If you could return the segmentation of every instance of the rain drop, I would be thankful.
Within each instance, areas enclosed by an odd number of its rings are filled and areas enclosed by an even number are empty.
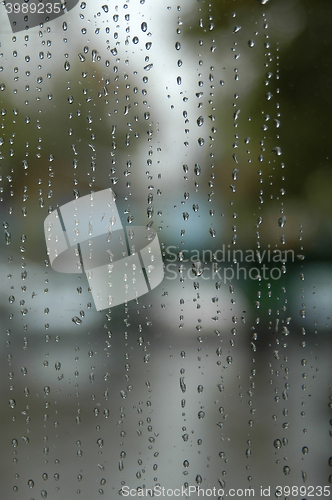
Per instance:
[[[281,156],[282,155],[282,151],[280,147],[277,146],[277,147],[272,148],[272,152],[276,154],[277,156]]]
[[[278,224],[282,229],[285,226],[287,218],[285,217],[287,216],[283,216],[279,218],[278,220]]]
[[[71,318],[73,319],[72,320],[76,325],[80,325],[82,322],[82,321],[79,317],[75,316]]]
[[[195,276],[198,277],[202,276],[204,272],[204,265],[202,262],[198,261],[197,261],[192,264],[192,271]]]
[[[13,409],[16,407],[16,401],[14,399],[10,399],[9,402],[9,406],[12,410]]]
[[[199,164],[195,164],[194,171],[197,176],[199,176],[201,173],[201,168]]]
[[[204,122],[204,120],[203,116],[200,116],[197,120],[197,124],[200,128],[203,124]]]
[[[277,438],[274,442],[274,446],[276,449],[280,449],[282,445],[281,441],[278,439]]]

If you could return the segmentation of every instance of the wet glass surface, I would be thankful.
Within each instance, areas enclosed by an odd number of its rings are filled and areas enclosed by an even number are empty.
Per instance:
[[[165,1],[139,0],[123,2],[2,2],[0,8],[0,207],[3,232],[0,240],[1,304],[1,414],[0,455],[3,498],[91,499],[146,495],[197,497],[201,488],[210,497],[249,496],[251,487],[256,497],[287,498],[331,497],[332,478],[331,437],[331,365],[332,263],[330,118],[331,114],[330,1],[262,0]],[[41,4],[49,17],[42,25],[38,12]]]

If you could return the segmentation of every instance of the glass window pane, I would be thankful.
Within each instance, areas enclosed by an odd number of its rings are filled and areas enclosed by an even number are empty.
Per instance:
[[[1,284],[1,412],[0,455],[4,498],[89,499],[143,496],[307,498],[311,496],[331,497],[331,311],[331,157],[329,135],[331,108],[330,28],[331,6],[329,1],[290,0],[136,1],[115,2],[5,1],[0,6],[0,203],[3,231],[0,256]]]

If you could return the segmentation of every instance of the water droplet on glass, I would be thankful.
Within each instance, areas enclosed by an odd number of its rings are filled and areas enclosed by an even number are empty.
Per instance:
[[[280,449],[282,445],[281,441],[278,439],[277,438],[274,442],[274,446],[276,449]]]
[[[14,399],[10,399],[9,402],[9,406],[12,410],[13,409],[16,407],[16,401]]]
[[[283,216],[279,218],[278,220],[278,224],[282,229],[285,226],[287,218],[285,217],[287,216]]]
[[[147,208],[147,214],[148,218],[152,218],[154,213],[154,207],[151,205],[150,204]]]
[[[196,163],[194,169],[195,174],[198,176],[201,174],[201,169],[200,165]]]
[[[273,148],[272,147],[272,152],[274,153],[278,156],[282,155],[282,151],[280,147],[278,146]]]
[[[80,325],[82,322],[82,321],[79,317],[75,316],[71,318],[73,319],[72,320],[76,325]]]
[[[284,466],[283,469],[283,471],[285,475],[289,475],[291,470],[289,466]]]
[[[241,109],[237,109],[234,114],[234,121],[237,121],[241,112]]]
[[[195,276],[198,277],[202,276],[204,272],[204,265],[202,262],[198,261],[192,263],[192,271]]]
[[[64,69],[67,71],[71,70],[70,69],[70,65],[69,61],[65,61],[64,65]]]
[[[203,125],[204,121],[204,119],[202,115],[197,119],[197,124],[199,127]]]

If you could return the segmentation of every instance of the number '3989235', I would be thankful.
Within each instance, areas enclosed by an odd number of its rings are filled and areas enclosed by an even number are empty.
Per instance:
[[[8,14],[14,13],[18,14],[22,13],[23,14],[49,14],[53,13],[58,14],[61,12],[61,2],[53,3],[50,2],[46,3],[25,3],[23,4],[6,2],[5,7]]]
[[[22,31],[26,31],[36,27],[40,26],[68,13],[71,10],[79,3],[79,0],[68,0],[64,3],[62,3],[58,0],[52,0],[40,1],[36,0],[27,2],[22,0],[18,1],[5,1],[0,4],[5,7],[10,24],[12,32],[15,33]]]

